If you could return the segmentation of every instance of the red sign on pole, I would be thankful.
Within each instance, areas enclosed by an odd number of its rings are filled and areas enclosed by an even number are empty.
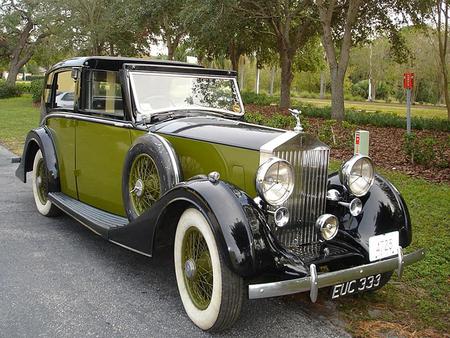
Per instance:
[[[414,73],[411,73],[407,72],[409,73],[404,73],[403,84],[404,89],[412,89],[414,85]]]

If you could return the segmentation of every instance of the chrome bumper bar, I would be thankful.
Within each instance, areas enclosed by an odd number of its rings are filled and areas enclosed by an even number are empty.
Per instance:
[[[412,264],[422,259],[426,253],[422,248],[405,256],[401,247],[399,246],[398,255],[395,257],[372,263],[332,272],[318,274],[315,264],[311,264],[310,269],[310,276],[296,279],[267,283],[249,285],[248,289],[249,293],[249,299],[254,299],[272,297],[286,295],[308,291],[310,291],[310,297],[312,302],[316,301],[319,288],[331,286],[344,282],[385,272],[397,270],[398,276],[401,277],[404,266]]]

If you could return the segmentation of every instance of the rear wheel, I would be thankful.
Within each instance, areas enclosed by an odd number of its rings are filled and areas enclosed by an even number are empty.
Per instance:
[[[48,171],[41,150],[38,150],[35,156],[33,164],[32,179],[32,186],[35,203],[38,210],[42,215],[50,217],[58,215],[60,211],[48,198],[48,184],[49,186]]]
[[[178,224],[175,237],[174,254],[176,278],[181,299],[186,312],[190,319],[201,329],[209,331],[220,331],[229,327],[239,318],[243,296],[243,279],[232,271],[225,265],[219,252],[214,235],[208,222],[201,212],[196,209],[187,209],[182,215]]]

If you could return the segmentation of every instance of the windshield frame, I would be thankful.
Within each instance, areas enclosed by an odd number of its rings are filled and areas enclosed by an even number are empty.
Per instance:
[[[209,74],[206,72],[201,72],[207,69],[201,68],[196,72],[183,72],[183,68],[179,72],[170,71],[145,69],[147,70],[138,69],[140,70],[127,70],[127,78],[128,78],[134,105],[133,117],[137,120],[139,115],[150,118],[162,113],[173,112],[176,114],[177,111],[194,111],[219,113],[228,116],[238,117],[236,118],[242,117],[245,113],[244,107],[241,96],[236,76],[228,75]],[[133,78],[134,74],[160,74],[165,76],[176,77],[199,78],[204,78],[228,80],[232,81],[236,92],[236,96],[239,102],[240,112],[238,113],[228,110],[219,108],[195,106],[187,106],[171,108],[164,108],[155,110],[148,114],[138,110],[139,102],[135,86],[136,84]]]

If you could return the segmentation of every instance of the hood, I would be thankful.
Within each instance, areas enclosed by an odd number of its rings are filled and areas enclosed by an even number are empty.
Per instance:
[[[250,124],[244,122],[215,117],[207,117],[186,117],[168,121],[152,126],[151,131],[159,134],[192,139],[237,147],[259,151],[261,146],[285,132],[284,130],[271,128]]]

